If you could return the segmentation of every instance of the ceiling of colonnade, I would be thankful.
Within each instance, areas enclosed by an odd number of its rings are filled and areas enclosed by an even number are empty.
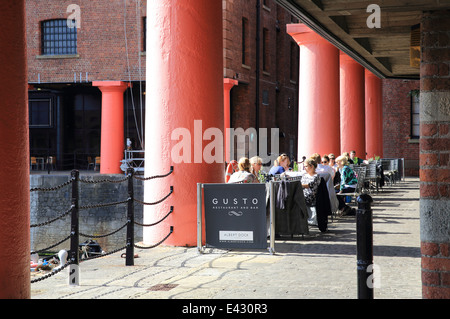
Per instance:
[[[367,1],[355,0],[277,0],[275,1],[287,9],[302,22],[330,41],[340,49],[351,56],[365,67],[381,78],[401,78],[418,79],[420,72],[418,66],[420,39],[416,37],[419,33],[415,26],[420,24],[422,12],[427,11],[450,9],[450,0],[371,0]],[[411,45],[416,47],[411,57],[410,50]]]

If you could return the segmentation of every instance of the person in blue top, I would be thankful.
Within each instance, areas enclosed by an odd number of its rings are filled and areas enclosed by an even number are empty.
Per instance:
[[[290,161],[289,157],[285,154],[281,154],[274,162],[274,166],[270,169],[269,174],[270,175],[275,175],[284,173],[284,172],[289,170]]]
[[[355,192],[357,181],[356,177],[352,169],[348,165],[348,158],[343,155],[336,158],[336,162],[338,166],[340,174],[340,182],[337,186],[339,191],[338,194],[351,193]],[[343,215],[349,214],[354,214],[355,211],[345,204],[345,196],[337,196],[339,204],[338,208]]]

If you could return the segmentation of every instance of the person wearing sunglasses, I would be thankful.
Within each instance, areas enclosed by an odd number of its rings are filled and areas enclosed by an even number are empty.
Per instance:
[[[262,160],[261,158],[257,156],[252,156],[254,157],[250,158],[250,163],[251,167],[250,171],[256,176],[258,176],[258,174],[262,167]]]
[[[329,174],[331,178],[334,178],[334,174],[333,170],[328,164],[324,164],[320,155],[321,154],[315,153],[310,157],[317,163],[317,172],[324,172]],[[329,160],[330,159],[326,160],[329,161]]]
[[[335,160],[335,155],[332,153],[331,153],[328,155],[329,161],[328,165],[333,168],[335,172],[338,170],[338,166]]]
[[[321,165],[325,167],[326,167],[326,171],[328,171],[333,179],[334,179],[336,171],[334,170],[330,164],[330,159],[328,155],[323,155],[321,161]]]

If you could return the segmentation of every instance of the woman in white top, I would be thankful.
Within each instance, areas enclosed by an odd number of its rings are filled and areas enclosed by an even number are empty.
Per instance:
[[[339,169],[337,164],[335,160],[335,155],[332,153],[331,152],[328,156],[329,160],[329,164],[328,165],[333,168],[333,169],[336,173],[338,170]]]
[[[250,172],[250,162],[248,158],[244,157],[240,159],[238,163],[239,171],[236,172],[232,174],[228,182],[229,183],[257,183],[259,182],[257,178],[254,174]]]
[[[329,159],[328,155],[323,155],[321,161],[322,166],[327,168],[325,169],[331,174],[331,178],[334,179],[336,171],[329,165],[330,161],[330,157]]]

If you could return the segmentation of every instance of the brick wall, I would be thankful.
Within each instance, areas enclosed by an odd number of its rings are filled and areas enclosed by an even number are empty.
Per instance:
[[[129,81],[129,74],[132,80],[145,80],[145,55],[139,50],[143,44],[143,19],[146,15],[146,1],[141,1],[140,7],[137,9],[137,1],[127,1],[124,8],[124,1],[119,0],[97,1],[87,1],[79,2],[81,17],[81,26],[77,31],[77,56],[69,58],[41,56],[41,36],[40,23],[45,20],[52,19],[65,19],[71,14],[66,12],[69,5],[77,2],[70,0],[53,1],[49,0],[26,0],[27,13],[27,37],[28,83],[42,82],[63,83],[74,83],[74,73],[79,83],[81,74],[82,81],[86,81],[86,72],[89,82],[97,80],[120,80]],[[142,66],[139,69],[139,58]],[[125,42],[125,28],[127,35]]]
[[[423,297],[427,299],[430,298],[434,299],[437,298],[448,298],[450,294],[450,260],[449,243],[421,243],[422,265],[422,269]]]
[[[450,9],[436,12],[425,12],[422,17],[421,28],[421,66],[420,71],[421,77],[420,90],[421,103],[420,150],[420,189],[421,229],[422,277],[423,297],[432,299],[439,298],[450,299],[450,256],[449,252],[450,234],[450,139],[450,76],[449,68],[450,64]]]
[[[419,176],[419,139],[415,139],[411,138],[411,90],[419,90],[420,82],[417,80],[387,79],[382,79],[383,105],[383,150],[385,158],[405,158],[405,176]]]
[[[281,134],[279,152],[286,152],[296,156],[297,141],[298,99],[298,46],[294,45],[293,59],[291,59],[291,38],[286,32],[286,24],[292,23],[292,16],[273,1],[267,1],[265,5],[261,5],[260,56],[259,127],[264,128],[279,128]],[[257,0],[248,1],[240,0],[229,0],[224,2],[223,10],[224,28],[224,77],[238,79],[239,84],[231,89],[231,127],[246,129],[250,127],[256,128],[256,32]],[[242,62],[242,18],[248,19],[248,41],[247,60],[244,66]],[[263,43],[266,40],[266,68],[263,70]],[[292,148],[290,140],[295,140]],[[264,28],[266,32],[266,39],[264,37]],[[293,67],[294,73],[290,74]],[[267,95],[267,100],[263,98]]]

